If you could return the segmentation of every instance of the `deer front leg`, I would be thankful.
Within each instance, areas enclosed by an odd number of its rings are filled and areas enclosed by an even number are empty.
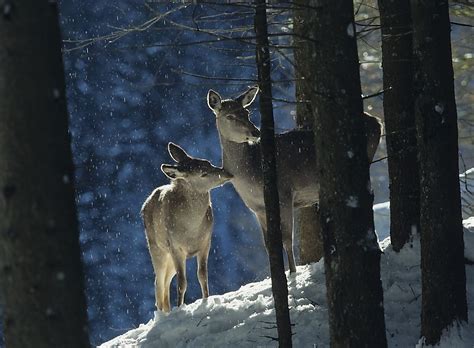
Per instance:
[[[267,251],[268,252],[267,230],[266,217],[266,212],[264,211],[260,211],[262,212],[257,212],[256,215],[258,221],[261,228],[262,234],[264,239],[264,243]]]
[[[202,293],[202,298],[206,298],[209,296],[208,281],[208,257],[210,246],[210,242],[205,249],[205,250],[198,253],[197,258],[197,274],[199,282],[201,287]]]
[[[285,250],[287,255],[289,268],[291,273],[296,272],[296,265],[294,257],[293,248],[292,232],[293,228],[293,218],[292,205],[288,204],[280,204],[280,222],[282,237],[283,246]],[[268,253],[268,249],[267,226],[266,221],[265,212],[261,212],[256,214],[260,224],[264,238],[266,248]]]

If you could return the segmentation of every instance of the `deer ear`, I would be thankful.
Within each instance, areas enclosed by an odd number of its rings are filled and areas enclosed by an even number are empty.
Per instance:
[[[190,158],[190,157],[181,147],[171,142],[169,143],[168,144],[168,151],[173,160],[178,163]]]
[[[161,165],[161,170],[167,177],[171,179],[175,179],[183,176],[181,174],[178,169],[178,168],[172,165],[164,164]]]
[[[259,91],[259,87],[258,86],[254,86],[249,88],[249,89],[239,96],[236,99],[237,102],[241,103],[242,107],[246,108],[251,105],[254,101]]]
[[[211,90],[208,91],[207,97],[207,101],[208,105],[211,110],[216,111],[219,109],[220,109],[221,105],[222,98],[221,97],[218,93],[211,89]]]

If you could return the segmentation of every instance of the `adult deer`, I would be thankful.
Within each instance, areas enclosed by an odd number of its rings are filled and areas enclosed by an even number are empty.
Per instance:
[[[176,273],[178,278],[178,306],[183,304],[187,286],[186,273],[186,259],[197,255],[197,275],[201,287],[203,299],[209,296],[207,266],[212,234],[213,218],[209,191],[213,188],[222,185],[233,177],[221,168],[213,166],[209,161],[191,157],[178,145],[169,142],[168,150],[176,165],[162,164],[161,169],[165,175],[171,179],[170,184],[156,188],[146,200],[141,210],[144,222],[148,246],[155,274],[155,293],[157,309],[167,312],[171,311],[169,289],[172,278]]]
[[[223,100],[219,94],[211,89],[207,94],[207,104],[216,116],[216,123],[221,143],[223,168],[233,176],[232,183],[247,207],[254,212],[260,224],[265,241],[267,232],[265,208],[263,194],[263,181],[261,165],[261,154],[258,142],[259,138],[259,129],[250,121],[248,107],[253,103],[259,90],[258,87],[252,87],[236,98]],[[316,169],[316,162],[317,150],[315,149],[313,132],[308,130],[293,130],[276,136],[275,142],[276,148],[278,185],[280,204],[281,229],[284,248],[287,254],[289,267],[291,273],[296,271],[293,249],[293,223],[294,209],[313,205],[319,201],[318,171]],[[365,113],[360,116],[367,132],[367,155],[370,162],[375,154],[381,135],[381,124],[378,119]],[[348,147],[348,158],[351,158],[351,151]]]

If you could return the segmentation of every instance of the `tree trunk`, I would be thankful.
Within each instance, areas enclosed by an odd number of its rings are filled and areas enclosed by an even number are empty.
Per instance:
[[[422,296],[422,320],[421,333],[426,339],[426,343],[431,345],[439,342],[442,331],[455,321],[467,321],[466,282],[464,256],[463,229],[462,225],[458,168],[458,149],[457,116],[454,91],[450,38],[450,24],[447,0],[420,1],[414,0],[412,6],[414,33],[415,79],[415,109],[421,185],[421,214],[420,218],[421,236]]]
[[[56,2],[32,0],[19,1],[4,1],[1,8],[0,23],[0,241],[0,282],[1,300],[4,311],[4,334],[6,347],[88,347],[85,304],[73,183],[73,167],[68,128],[63,67],[61,53],[61,43]]]
[[[311,39],[312,27],[312,23],[316,18],[315,11],[309,9],[310,3],[308,0],[300,0],[295,2],[294,6],[293,15],[294,34],[293,39],[295,48],[294,52],[296,88],[296,122],[298,127],[304,129],[313,129],[313,110],[310,99],[311,99],[312,79],[311,72],[312,56],[316,47]],[[295,226],[299,237],[300,259],[300,264],[306,264],[319,261],[323,255],[323,251],[318,205],[313,206],[300,209],[295,216]]]
[[[256,49],[256,59],[258,71],[258,78],[260,90],[261,136],[262,167],[264,186],[264,199],[266,211],[267,231],[267,236],[266,240],[269,257],[272,283],[272,289],[275,306],[279,347],[292,347],[291,326],[289,313],[287,280],[284,272],[283,249],[280,221],[280,213],[276,166],[274,127],[270,71],[271,67],[268,38],[265,0],[256,0],[255,29],[257,42]]]
[[[410,239],[413,233],[418,233],[419,229],[419,184],[414,107],[413,82],[412,23],[410,4],[410,0],[401,0],[396,2],[389,0],[378,0],[379,6],[382,34],[382,41],[384,101],[383,99],[390,184],[390,227],[391,245],[395,251],[399,251]]]
[[[337,1],[321,0],[318,4],[317,14],[318,18],[314,27],[314,35],[318,46],[312,64],[315,78],[312,99],[313,105],[317,105],[318,111],[315,115],[315,136],[318,153],[318,175],[320,182],[320,208],[328,302],[331,347],[386,347],[385,326],[383,308],[383,294],[380,276],[380,251],[374,229],[372,205],[373,201],[373,194],[370,188],[369,166],[367,152],[367,142],[364,125],[362,118],[363,110],[352,0]]]

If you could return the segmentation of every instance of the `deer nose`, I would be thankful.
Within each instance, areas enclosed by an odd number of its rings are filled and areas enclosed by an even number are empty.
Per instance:
[[[255,142],[259,140],[261,135],[260,130],[257,128],[253,128],[250,133],[251,137],[249,137],[248,141],[250,141]]]

